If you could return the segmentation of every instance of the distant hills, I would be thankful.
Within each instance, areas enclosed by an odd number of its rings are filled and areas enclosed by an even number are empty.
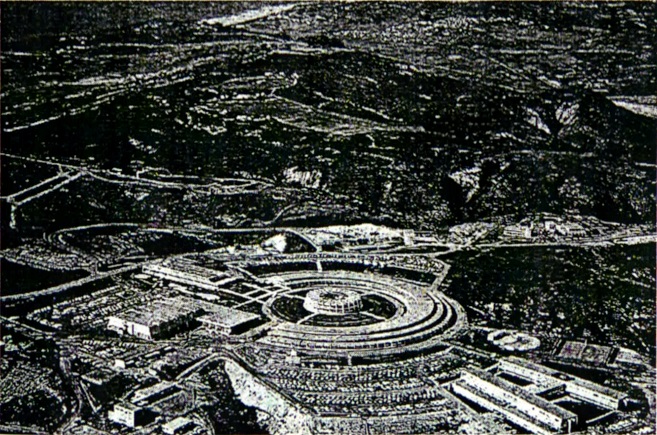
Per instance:
[[[48,159],[133,174],[145,168],[162,168],[173,174],[268,179],[276,186],[257,201],[258,214],[250,215],[249,206],[230,206],[222,219],[202,223],[221,226],[229,222],[265,224],[277,215],[277,223],[302,225],[371,221],[405,227],[432,229],[502,215],[524,216],[538,212],[584,214],[619,222],[645,223],[654,221],[656,132],[654,119],[623,107],[609,95],[654,95],[657,62],[649,25],[655,21],[655,10],[647,5],[569,4],[558,10],[553,4],[369,4],[301,4],[287,9],[250,10],[254,5],[166,5],[167,15],[152,5],[106,5],[119,20],[111,23],[95,15],[98,9],[57,5],[7,5],[2,12],[4,22],[28,11],[35,23],[17,18],[16,25],[2,35],[3,152]],[[38,27],[48,13],[56,17],[76,14],[87,26],[72,25],[63,19]],[[154,204],[138,212],[139,219],[154,220],[160,206]],[[232,17],[249,17],[228,27],[207,25]],[[86,213],[104,221],[117,218],[113,212]],[[312,182],[301,182],[290,173],[312,174]],[[195,198],[184,204],[203,213]],[[18,176],[8,172],[3,158],[3,178]]]

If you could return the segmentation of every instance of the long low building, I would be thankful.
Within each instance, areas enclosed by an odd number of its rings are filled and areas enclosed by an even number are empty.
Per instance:
[[[132,393],[131,402],[136,405],[138,404],[147,406],[163,398],[171,396],[182,390],[176,383],[165,381],[163,381],[154,385],[137,390]]]
[[[462,371],[460,378],[452,384],[453,392],[487,409],[498,412],[510,421],[532,432],[542,434],[548,434],[552,432],[571,432],[573,426],[577,424],[577,415],[557,406],[542,398],[527,392],[520,388],[502,380],[485,371],[474,369]]]
[[[210,290],[215,290],[220,287],[238,280],[238,277],[229,272],[204,267],[189,259],[183,258],[176,258],[153,264],[146,265],[143,269],[143,273],[158,278],[163,279],[181,284],[194,286]]]
[[[609,410],[618,410],[627,398],[626,394],[568,374],[518,358],[512,357],[499,362],[498,369],[500,371],[535,383],[546,384],[559,384],[564,385],[566,393],[578,399]]]

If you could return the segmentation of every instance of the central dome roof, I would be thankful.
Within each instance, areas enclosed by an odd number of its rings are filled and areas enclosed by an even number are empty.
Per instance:
[[[338,315],[358,312],[362,309],[363,305],[360,293],[352,290],[344,289],[336,289],[329,288],[325,289],[315,289],[308,292],[305,297],[303,307],[310,312],[319,314],[334,315]]]

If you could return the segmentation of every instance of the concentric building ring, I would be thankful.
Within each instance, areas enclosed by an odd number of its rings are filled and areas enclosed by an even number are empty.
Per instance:
[[[263,310],[268,317],[276,320],[266,336],[259,340],[260,344],[285,349],[292,349],[310,354],[327,355],[373,356],[377,354],[390,354],[407,351],[409,347],[420,348],[457,329],[464,320],[463,311],[460,305],[432,287],[424,286],[390,276],[339,270],[323,271],[307,271],[276,273],[276,281],[282,290],[264,303]],[[305,309],[304,315],[294,319],[280,313],[282,301]],[[341,302],[336,305],[317,309],[316,298],[333,293]],[[371,297],[386,305],[385,313],[374,313],[366,302]],[[334,322],[325,321],[320,316],[337,318]],[[321,320],[313,322],[317,317]]]

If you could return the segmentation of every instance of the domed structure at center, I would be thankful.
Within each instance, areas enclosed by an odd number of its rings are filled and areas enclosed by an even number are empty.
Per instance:
[[[310,312],[319,314],[334,315],[338,315],[359,312],[363,306],[361,295],[356,291],[345,289],[329,289],[315,289],[308,292],[305,297],[303,307]]]

